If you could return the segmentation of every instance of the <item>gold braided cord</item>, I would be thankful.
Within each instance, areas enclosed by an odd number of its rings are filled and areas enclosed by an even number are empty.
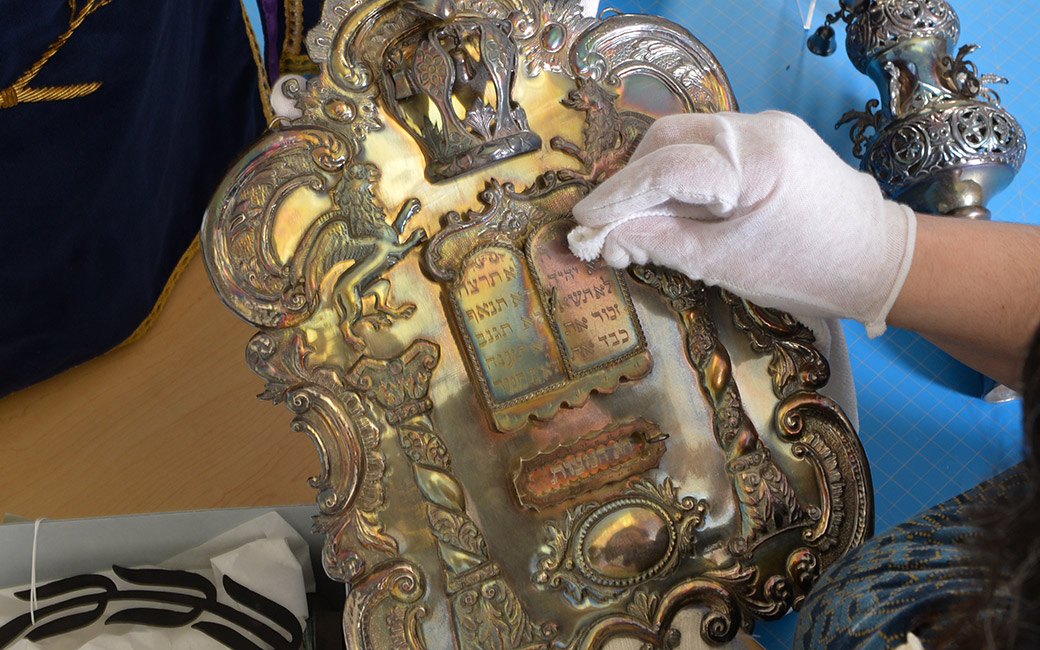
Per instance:
[[[49,101],[71,99],[87,95],[101,87],[101,82],[91,82],[64,86],[53,86],[25,88],[18,94],[19,101],[27,102],[42,101]]]
[[[285,0],[284,4],[285,22],[285,32],[279,62],[279,69],[281,74],[292,73],[308,76],[316,74],[318,69],[316,64],[312,62],[306,52],[302,51],[302,37],[304,29],[303,19],[304,21],[302,0]]]
[[[8,87],[0,90],[0,108],[10,108],[22,102],[51,101],[76,98],[92,93],[101,86],[101,82],[91,82],[61,86],[37,88],[29,88],[28,84],[33,80],[43,67],[65,44],[88,15],[113,1],[111,0],[90,0],[77,12],[75,0],[69,0],[70,14],[69,26],[44,52],[38,60]]]
[[[285,0],[284,4],[285,10],[285,23],[286,31],[282,47],[283,57],[286,53],[293,55],[299,55],[301,50],[303,26],[303,15],[302,0]]]
[[[165,306],[173,290],[174,286],[180,278],[189,264],[200,249],[200,240],[197,234],[187,249],[182,255],[174,269],[168,278],[150,313],[146,317],[125,340],[111,350],[117,350],[133,343],[143,337],[157,320]]]
[[[247,37],[251,50],[258,77],[258,86],[263,113],[268,124],[277,118],[270,101],[271,89],[263,58],[243,1],[239,1]]]

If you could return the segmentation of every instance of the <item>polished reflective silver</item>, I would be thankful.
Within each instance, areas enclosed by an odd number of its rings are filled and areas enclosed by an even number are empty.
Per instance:
[[[848,111],[839,124],[852,123],[852,136],[862,168],[876,177],[887,194],[921,212],[976,218],[990,218],[985,203],[1008,185],[1021,166],[1026,152],[1026,136],[1018,123],[1000,104],[998,95],[986,84],[1007,81],[996,76],[979,74],[975,65],[965,58],[978,47],[970,44],[956,49],[960,26],[957,14],[945,0],[871,0],[844,14],[847,24],[846,50],[855,67],[876,82],[882,99],[869,101],[865,111]]]
[[[313,437],[323,466],[311,484],[317,489],[327,574],[350,585],[343,619],[347,647],[364,650],[598,648],[615,639],[665,646],[674,638],[673,620],[686,606],[704,607],[700,634],[716,643],[798,606],[822,570],[871,533],[873,515],[869,473],[860,443],[838,404],[820,394],[830,372],[807,327],[784,315],[652,266],[620,271],[573,258],[566,245],[572,205],[625,163],[650,123],[667,112],[736,110],[736,102],[715,57],[681,26],[650,16],[585,17],[572,0],[470,0],[452,5],[379,0],[361,3],[329,0],[307,46],[322,72],[303,86],[288,87],[304,116],[263,136],[229,172],[207,212],[202,234],[207,269],[224,304],[260,330],[247,345],[247,362],[266,383],[262,398],[285,403],[296,415],[292,427]]]

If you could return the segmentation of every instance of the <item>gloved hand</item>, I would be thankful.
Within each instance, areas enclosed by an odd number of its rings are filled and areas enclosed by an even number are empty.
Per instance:
[[[661,118],[649,129],[627,165],[573,207],[578,226],[569,234],[570,249],[586,261],[601,255],[613,267],[651,263],[675,269],[695,279],[722,287],[763,306],[778,308],[799,316],[850,317],[864,322],[871,337],[884,331],[884,322],[910,268],[917,222],[912,209],[885,199],[873,178],[846,165],[800,118],[779,111],[756,114],[682,114]]]

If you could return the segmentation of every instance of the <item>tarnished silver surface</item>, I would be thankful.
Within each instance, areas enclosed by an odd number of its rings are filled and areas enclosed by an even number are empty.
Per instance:
[[[267,383],[261,398],[284,402],[297,414],[292,426],[315,440],[323,469],[313,480],[327,537],[323,559],[327,574],[350,585],[343,621],[348,648],[371,649],[597,648],[616,638],[663,646],[677,612],[694,604],[708,609],[700,633],[716,643],[798,606],[820,572],[872,530],[870,475],[856,435],[838,405],[818,393],[830,374],[806,326],[660,268],[640,267],[624,272],[571,257],[565,242],[573,204],[625,163],[653,118],[672,112],[734,110],[737,104],[713,55],[681,27],[655,17],[624,15],[586,19],[573,1],[478,0],[451,5],[384,0],[355,4],[331,0],[307,43],[322,72],[304,87],[289,88],[305,115],[260,139],[229,172],[207,213],[202,233],[207,269],[224,304],[260,330],[247,345],[247,362]]]
[[[855,156],[861,158],[861,167],[876,177],[888,195],[922,212],[988,219],[985,202],[1008,185],[1023,163],[1027,138],[1016,120],[1000,104],[998,95],[984,84],[1006,81],[992,75],[979,75],[974,64],[964,58],[978,47],[967,44],[955,52],[960,26],[956,13],[945,0],[872,0],[844,17],[848,20],[846,47],[853,64],[877,84],[882,101],[870,100],[865,111],[848,111],[839,124],[851,122]]]

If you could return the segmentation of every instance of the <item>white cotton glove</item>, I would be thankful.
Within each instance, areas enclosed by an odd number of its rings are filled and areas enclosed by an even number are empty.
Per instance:
[[[600,256],[613,267],[650,263],[669,267],[708,284],[720,286],[765,307],[778,308],[799,316],[848,317],[864,322],[871,337],[884,332],[886,317],[909,271],[916,231],[916,217],[910,208],[884,199],[875,179],[846,165],[800,118],[782,112],[684,114],[663,117],[650,127],[628,164],[573,207],[579,225],[569,234],[570,249],[586,261]]]

